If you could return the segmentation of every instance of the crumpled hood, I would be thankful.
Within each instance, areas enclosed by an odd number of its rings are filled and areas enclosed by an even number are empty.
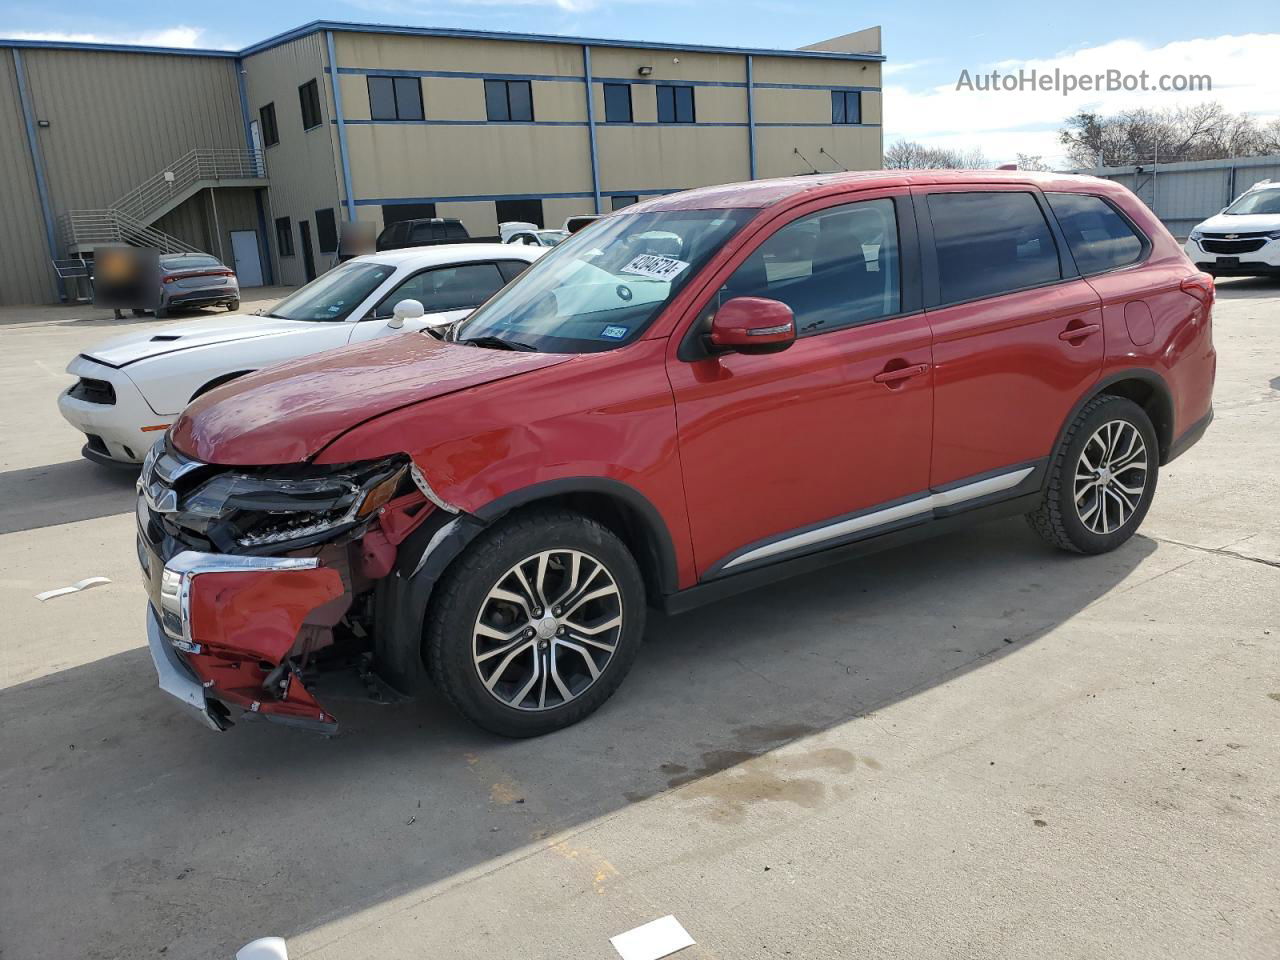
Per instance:
[[[1232,215],[1218,214],[1197,225],[1197,230],[1215,233],[1247,233],[1272,232],[1280,229],[1280,214],[1260,214]]]
[[[156,330],[126,334],[109,339],[84,352],[85,356],[112,367],[119,368],[144,359],[191,348],[264,337],[301,334],[315,329],[316,323],[246,315],[231,315],[170,325]]]
[[[503,351],[442,342],[427,334],[408,334],[330,351],[275,366],[243,377],[204,395],[187,407],[171,429],[171,441],[185,455],[209,463],[228,465],[268,465],[306,461],[348,430],[372,418],[432,398],[568,361],[571,355]]]

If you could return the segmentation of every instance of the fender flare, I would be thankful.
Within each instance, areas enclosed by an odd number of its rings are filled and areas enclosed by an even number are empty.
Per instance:
[[[1060,447],[1068,430],[1082,409],[1097,396],[1108,392],[1108,388],[1121,381],[1138,380],[1148,383],[1159,396],[1170,411],[1169,437],[1162,436],[1160,424],[1152,423],[1161,442],[1161,465],[1167,462],[1173,442],[1172,430],[1173,404],[1171,391],[1166,380],[1153,369],[1142,367],[1133,367],[1114,372],[1094,382],[1081,396],[1071,408],[1061,425],[1049,454],[1051,458]],[[1049,475],[1047,471],[1044,483],[1048,483]]]

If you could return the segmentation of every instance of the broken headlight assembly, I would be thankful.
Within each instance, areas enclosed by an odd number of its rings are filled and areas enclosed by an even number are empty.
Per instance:
[[[169,519],[184,529],[203,536],[222,552],[271,552],[276,548],[294,548],[310,545],[361,527],[409,481],[407,458],[393,458],[328,467],[305,466],[273,469],[268,472],[225,472],[214,476],[189,493]]]

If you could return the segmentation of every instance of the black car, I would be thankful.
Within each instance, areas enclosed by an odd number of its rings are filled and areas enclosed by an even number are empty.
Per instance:
[[[471,239],[464,225],[457,218],[430,218],[405,220],[388,225],[377,238],[375,250],[380,251],[413,247],[465,242]]]

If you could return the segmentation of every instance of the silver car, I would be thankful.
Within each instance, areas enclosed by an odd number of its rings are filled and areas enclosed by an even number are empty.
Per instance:
[[[196,307],[221,305],[234,312],[240,306],[240,293],[236,273],[211,255],[201,253],[163,254],[159,259],[161,287],[159,304],[155,311],[156,318],[165,318],[174,310]],[[145,311],[134,309],[134,315],[140,315]]]

